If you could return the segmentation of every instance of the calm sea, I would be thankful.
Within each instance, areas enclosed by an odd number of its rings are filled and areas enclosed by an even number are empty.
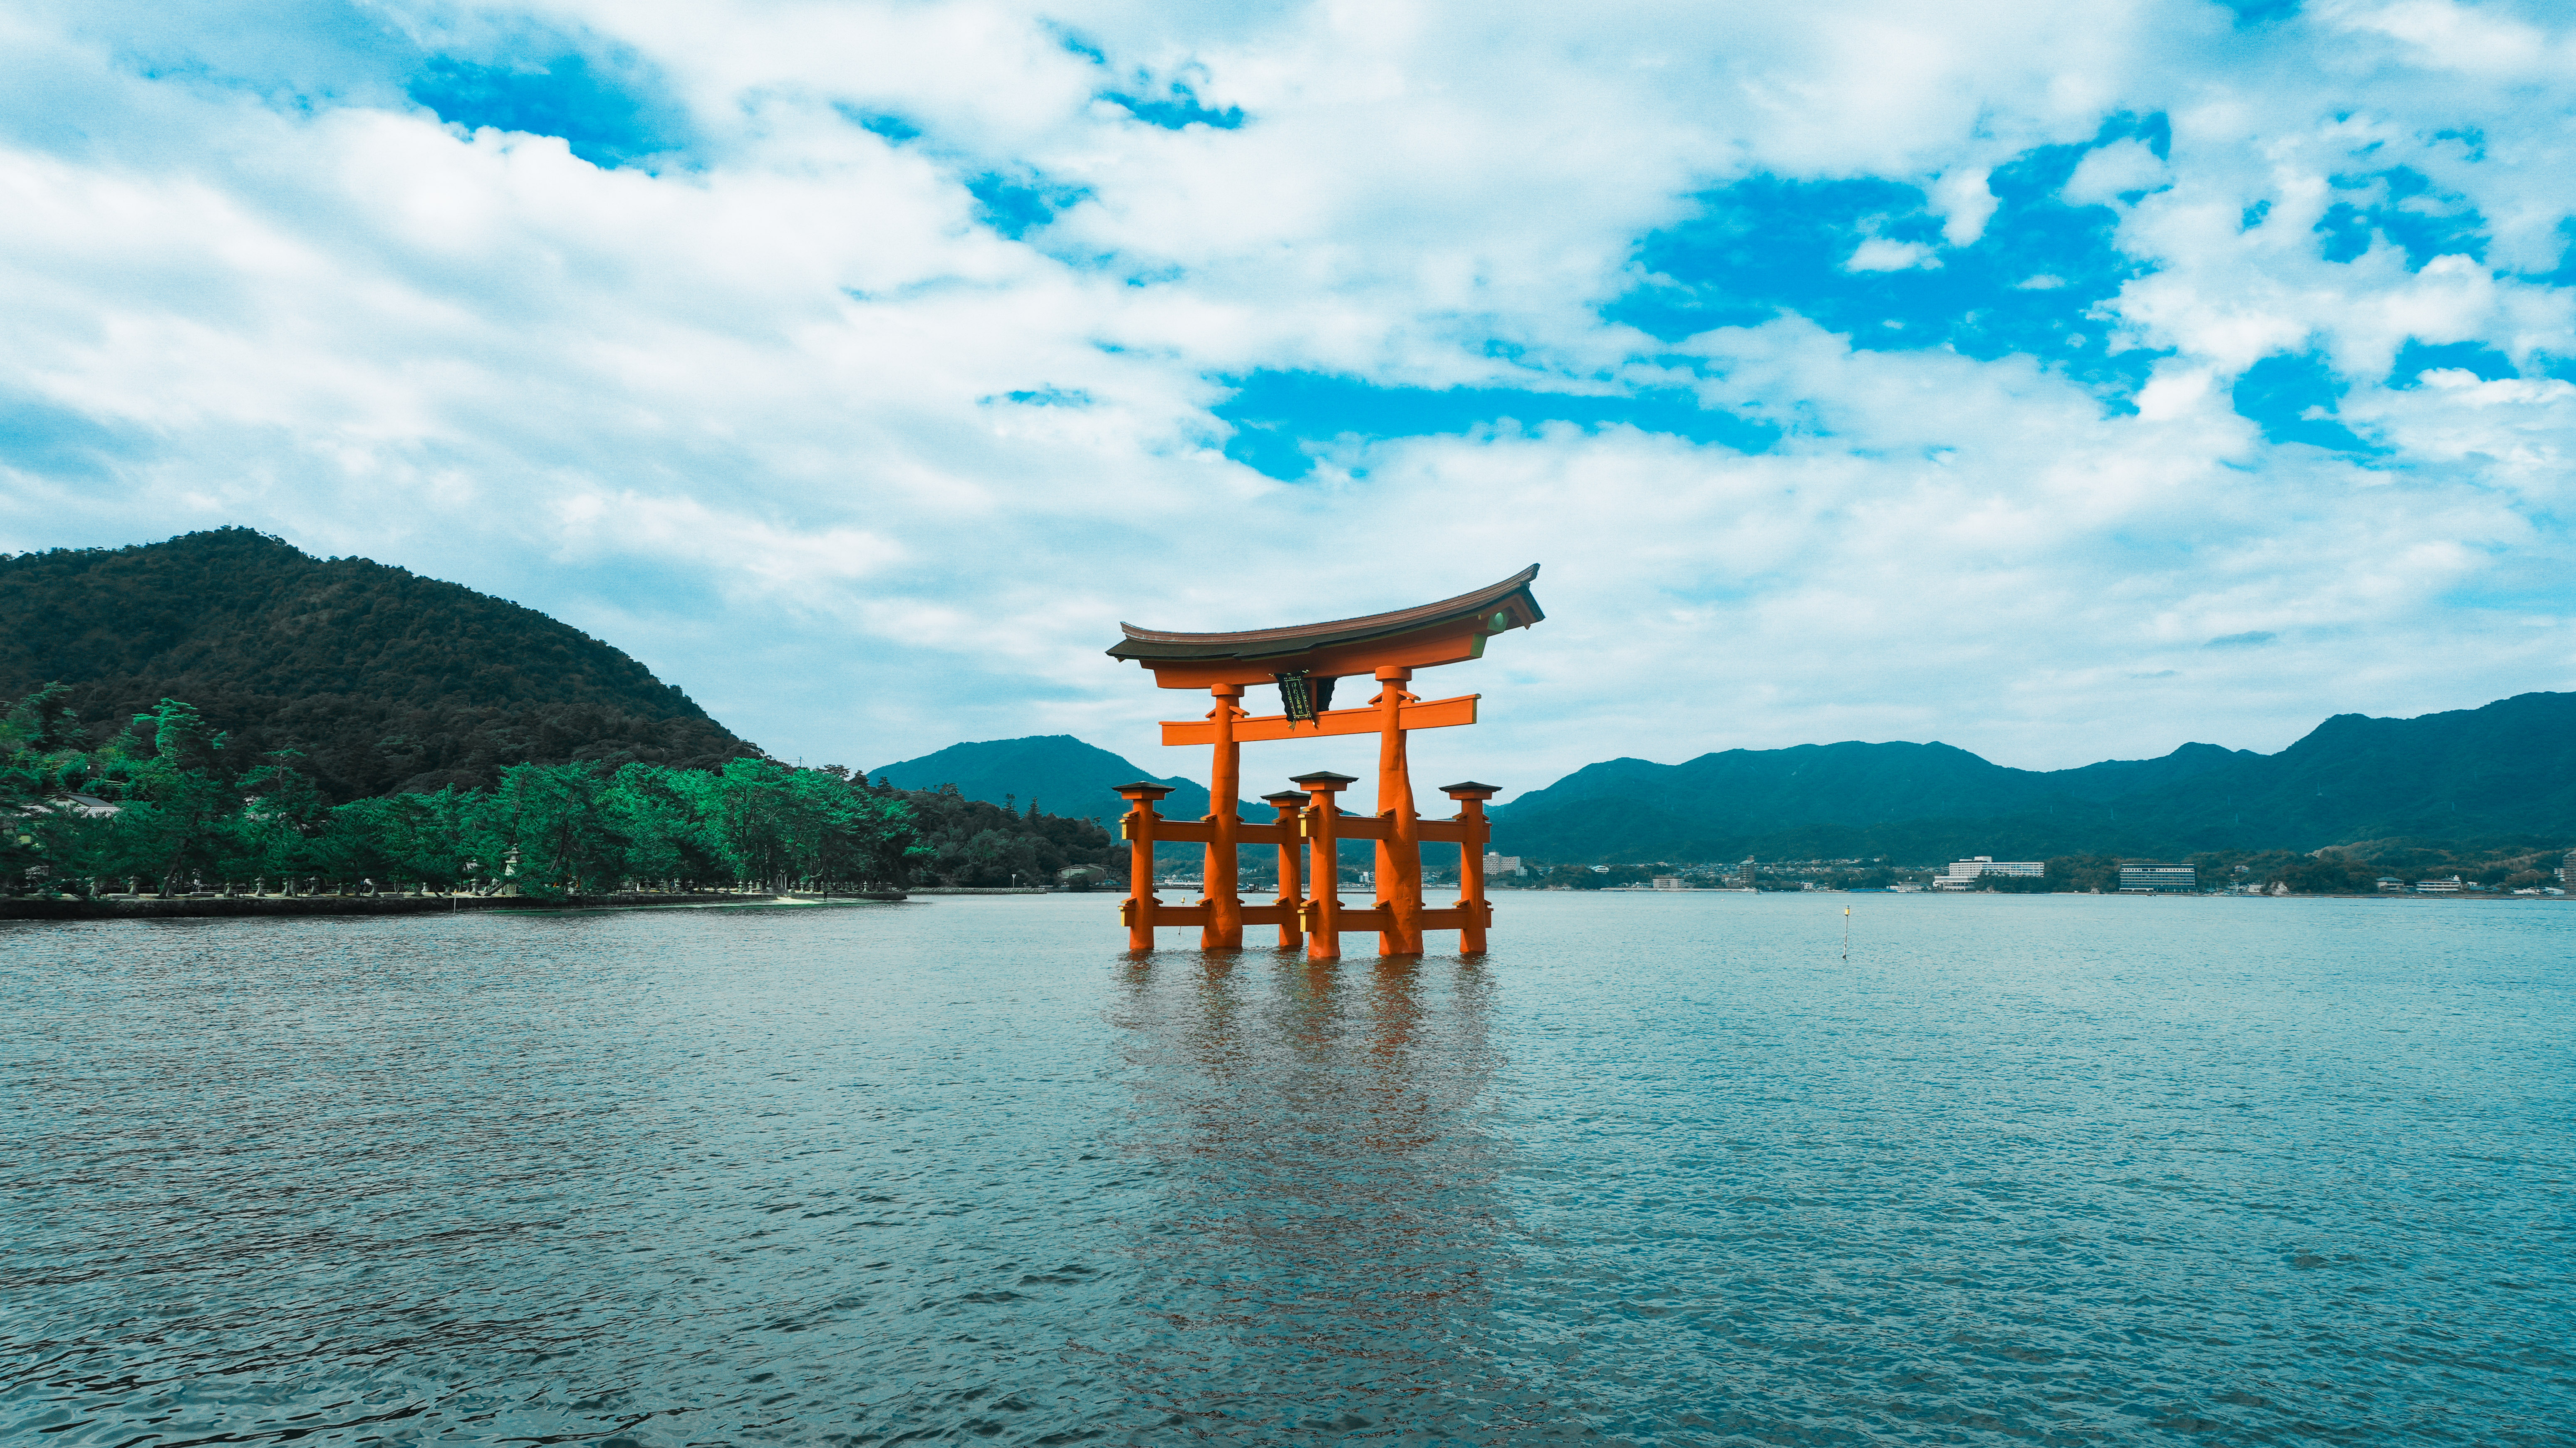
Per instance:
[[[2576,1422],[2576,904],[2448,901],[1552,894],[1504,896],[1492,955],[1319,969],[1265,952],[1127,959],[1107,896],[942,899],[894,906],[378,920],[0,926],[0,1441],[10,1445],[1018,1443],[2571,1444]]]

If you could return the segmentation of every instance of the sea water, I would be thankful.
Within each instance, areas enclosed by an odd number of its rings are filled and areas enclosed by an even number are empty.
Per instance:
[[[2571,1443],[2576,1419],[2576,905],[2551,902],[1507,893],[1486,958],[1379,962],[1367,936],[1336,966],[1260,950],[1206,957],[1179,931],[1152,958],[1127,957],[1109,896],[946,898],[899,905],[373,919],[53,923],[0,926],[0,1441],[11,1445],[1017,1443]]]

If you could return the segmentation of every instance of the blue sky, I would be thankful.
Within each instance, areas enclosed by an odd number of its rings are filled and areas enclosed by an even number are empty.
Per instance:
[[[751,737],[809,762],[880,763],[965,739],[1067,731],[1157,765],[1150,721],[1202,710],[1100,657],[1118,622],[1239,628],[1404,606],[1542,562],[1548,624],[1421,688],[1487,694],[1486,723],[1426,747],[1426,765],[1531,788],[1589,760],[1845,739],[1938,739],[2032,768],[2159,753],[2192,739],[2271,750],[2333,712],[2412,714],[2576,683],[2569,527],[2576,349],[2576,36],[2556,6],[2446,3],[1998,5],[1946,16],[1917,5],[1472,7],[264,3],[170,8],[101,0],[0,14],[0,307],[0,548],[123,543],[229,522],[414,568],[543,607],[627,648]]]

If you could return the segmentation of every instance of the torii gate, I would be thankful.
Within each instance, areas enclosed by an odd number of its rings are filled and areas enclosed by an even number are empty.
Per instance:
[[[1426,702],[1404,689],[1414,670],[1479,658],[1488,637],[1544,619],[1530,588],[1540,568],[1536,564],[1492,586],[1442,602],[1361,618],[1235,633],[1173,633],[1120,624],[1126,638],[1107,653],[1142,664],[1165,689],[1208,689],[1217,704],[1204,721],[1163,722],[1164,745],[1213,745],[1211,813],[1199,822],[1168,821],[1154,807],[1170,788],[1145,781],[1117,788],[1130,805],[1121,829],[1131,848],[1131,894],[1121,907],[1133,950],[1150,951],[1156,926],[1200,925],[1202,949],[1240,949],[1244,925],[1276,924],[1283,950],[1304,944],[1310,959],[1339,958],[1341,932],[1375,931],[1381,955],[1419,954],[1425,930],[1459,929],[1463,953],[1482,953],[1492,912],[1484,896],[1482,852],[1490,834],[1482,806],[1499,788],[1471,781],[1442,787],[1462,808],[1455,819],[1428,822],[1417,817],[1407,765],[1406,731],[1476,723],[1477,694]],[[1344,813],[1332,798],[1354,778],[1329,772],[1295,776],[1296,789],[1263,796],[1278,814],[1271,824],[1244,823],[1237,814],[1241,743],[1372,732],[1381,736],[1377,813],[1369,819]],[[1165,906],[1153,892],[1153,855],[1157,841],[1205,841],[1204,898],[1196,906]],[[1339,839],[1376,840],[1375,907],[1347,908],[1336,899]],[[1460,845],[1461,898],[1453,909],[1424,909],[1419,846],[1426,841]],[[1279,849],[1280,895],[1276,905],[1246,907],[1237,896],[1238,848],[1271,843]],[[1329,708],[1337,678],[1370,675],[1381,687],[1367,708]],[[1256,718],[1237,706],[1247,686],[1276,684],[1284,713]],[[1299,845],[1311,855],[1312,896],[1300,889]]]

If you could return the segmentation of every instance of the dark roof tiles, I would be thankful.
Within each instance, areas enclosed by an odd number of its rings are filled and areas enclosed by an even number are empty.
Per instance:
[[[1545,617],[1528,590],[1540,568],[1535,564],[1494,585],[1446,600],[1374,615],[1295,626],[1226,633],[1192,633],[1152,630],[1121,622],[1124,640],[1107,651],[1112,658],[1144,660],[1254,659],[1297,654],[1327,646],[1399,635],[1484,615],[1518,596],[1528,617],[1513,620],[1520,627]]]

